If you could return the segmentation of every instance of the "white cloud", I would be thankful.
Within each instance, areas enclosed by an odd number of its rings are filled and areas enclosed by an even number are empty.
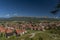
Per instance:
[[[17,16],[17,14],[12,14],[15,16]]]
[[[11,14],[7,14],[6,17],[9,17],[10,15]]]
[[[18,14],[13,14],[16,15]]]

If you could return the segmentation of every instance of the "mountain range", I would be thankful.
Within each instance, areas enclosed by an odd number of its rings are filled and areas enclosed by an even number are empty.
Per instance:
[[[23,17],[13,16],[15,17],[3,18],[1,16],[0,21],[25,21],[36,20],[36,21],[41,20],[60,20],[60,18],[47,18],[35,17]]]

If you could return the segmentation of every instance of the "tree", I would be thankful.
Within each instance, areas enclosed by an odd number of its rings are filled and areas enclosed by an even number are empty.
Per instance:
[[[53,10],[50,12],[54,15],[58,14],[57,13],[60,9],[60,0],[58,0],[58,2],[54,10]]]

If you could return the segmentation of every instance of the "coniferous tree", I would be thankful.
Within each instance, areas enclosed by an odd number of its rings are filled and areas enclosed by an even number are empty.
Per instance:
[[[59,12],[60,8],[60,0],[58,0],[58,2],[54,10],[53,10],[50,12],[54,15],[58,14],[56,13]]]

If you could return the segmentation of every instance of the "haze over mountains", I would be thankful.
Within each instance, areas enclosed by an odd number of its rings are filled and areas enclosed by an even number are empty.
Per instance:
[[[15,21],[13,20],[18,21],[29,21],[36,20],[34,21],[43,20],[60,20],[60,18],[56,18],[52,17],[54,18],[44,17],[31,17],[19,16],[12,16],[14,17],[4,18],[0,17],[0,21]]]

